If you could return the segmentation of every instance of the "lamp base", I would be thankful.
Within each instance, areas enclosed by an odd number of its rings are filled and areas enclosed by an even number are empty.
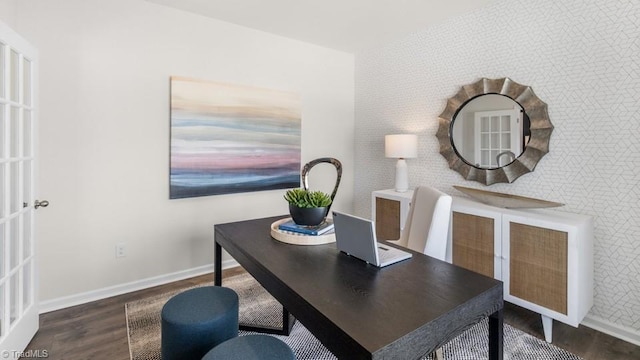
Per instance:
[[[409,187],[408,182],[408,176],[407,163],[403,158],[399,158],[396,164],[395,188],[395,192],[407,192]]]

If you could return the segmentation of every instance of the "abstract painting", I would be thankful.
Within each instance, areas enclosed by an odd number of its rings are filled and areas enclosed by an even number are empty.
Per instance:
[[[170,199],[300,187],[301,147],[301,122],[300,99],[296,94],[281,91],[177,77],[171,77],[171,128]]]

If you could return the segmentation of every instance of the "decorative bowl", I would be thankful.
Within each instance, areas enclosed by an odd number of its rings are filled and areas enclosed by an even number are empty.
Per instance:
[[[561,203],[526,197],[483,190],[454,185],[453,187],[476,200],[489,205],[504,208],[518,209],[535,208],[544,208],[564,206],[565,205]]]
[[[301,208],[294,205],[289,204],[289,211],[292,218],[295,223],[299,225],[314,226],[321,224],[324,220],[327,212],[327,207],[305,208]]]

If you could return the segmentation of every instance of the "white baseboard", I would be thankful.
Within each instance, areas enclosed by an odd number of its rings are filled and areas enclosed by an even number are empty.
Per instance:
[[[581,323],[582,325],[631,343],[640,346],[640,330],[612,323],[603,318],[591,315],[587,315]]]
[[[40,302],[39,307],[40,314],[45,313],[102,299],[144,289],[210,273],[214,272],[214,264],[194,268],[149,278],[81,293]],[[235,259],[223,260],[222,268],[226,269],[239,266]]]

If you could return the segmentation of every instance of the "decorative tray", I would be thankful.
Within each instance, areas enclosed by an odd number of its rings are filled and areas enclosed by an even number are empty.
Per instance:
[[[452,186],[458,190],[474,199],[486,204],[497,207],[514,209],[523,208],[546,208],[563,206],[565,204],[515,195],[514,195],[495,192],[459,186]]]
[[[271,236],[277,240],[285,243],[297,245],[318,245],[332,243],[336,241],[334,232],[333,231],[320,235],[309,235],[293,232],[280,230],[277,226],[287,221],[291,220],[291,218],[284,218],[271,224]]]

